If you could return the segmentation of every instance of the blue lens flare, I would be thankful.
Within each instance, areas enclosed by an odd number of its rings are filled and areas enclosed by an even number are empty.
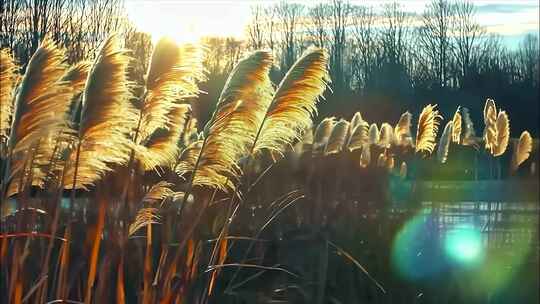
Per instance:
[[[395,237],[392,246],[392,268],[403,278],[412,281],[427,279],[437,276],[440,272],[444,270],[445,263],[444,258],[439,249],[438,232],[436,228],[436,223],[430,213],[422,212],[405,223]]]
[[[534,241],[537,236],[537,231],[533,226],[537,222],[533,220],[523,221],[516,217],[523,215],[511,215],[505,219],[511,223],[508,227],[514,231],[535,231],[531,233],[524,233],[507,236],[493,235],[493,231],[485,229],[487,218],[475,218],[471,217],[447,220],[439,209],[424,207],[421,211],[404,221],[393,238],[391,253],[391,261],[392,271],[402,279],[423,286],[432,286],[438,282],[447,282],[455,276],[459,276],[460,282],[456,287],[464,295],[472,299],[485,299],[487,294],[498,297],[514,286],[516,280],[534,257]],[[499,242],[496,246],[492,245],[495,241]]]
[[[478,230],[471,228],[455,228],[446,232],[444,243],[445,254],[450,261],[462,266],[469,266],[480,265],[484,256],[484,251],[481,234]]]

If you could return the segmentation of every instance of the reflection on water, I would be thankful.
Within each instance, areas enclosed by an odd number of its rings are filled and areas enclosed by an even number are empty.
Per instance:
[[[360,203],[352,201],[346,216],[354,221],[336,221],[343,224],[349,224],[347,231],[353,232],[349,240],[339,240],[386,289],[389,301],[365,303],[412,303],[410,298],[415,298],[415,303],[438,303],[438,297],[449,299],[447,303],[528,303],[538,300],[538,222],[539,202],[501,202],[467,201],[447,203],[426,201],[416,204],[404,200],[387,208],[375,202]],[[93,216],[90,202],[84,198],[77,198],[72,209],[69,198],[62,198],[61,206],[64,217],[71,211],[78,213],[75,217],[85,222]],[[3,205],[2,219],[18,212],[16,201],[10,200]],[[27,208],[36,208],[40,204],[31,202]],[[32,229],[41,230],[39,221]],[[9,229],[16,229],[13,224]]]
[[[512,281],[525,279],[519,277],[519,272],[527,271],[532,275],[538,277],[538,203],[469,202],[451,203],[438,203],[424,202],[416,213],[407,218],[394,237],[392,245],[392,268],[400,277],[410,282],[423,282],[431,280],[439,280],[456,272],[460,273],[459,281],[468,283],[460,285],[461,292],[479,298],[494,294],[509,287]]]

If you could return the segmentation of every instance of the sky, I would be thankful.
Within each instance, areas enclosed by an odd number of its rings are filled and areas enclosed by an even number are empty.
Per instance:
[[[158,0],[126,0],[128,16],[141,31],[148,32],[156,39],[162,36],[169,36],[179,41],[196,41],[202,36],[233,36],[239,38],[244,36],[246,26],[250,20],[250,7],[256,4],[270,5],[280,0]],[[472,2],[477,6],[477,21],[485,27],[488,33],[496,33],[501,35],[505,44],[512,48],[517,47],[521,38],[527,33],[539,33],[539,0],[478,0]],[[429,0],[401,0],[402,7],[407,11],[420,14]],[[390,2],[394,0],[349,0],[354,4],[378,7],[385,2]],[[320,2],[303,0],[298,2],[309,5]]]

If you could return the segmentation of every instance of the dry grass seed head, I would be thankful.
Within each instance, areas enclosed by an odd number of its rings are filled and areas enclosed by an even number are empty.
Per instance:
[[[333,128],[325,148],[325,155],[335,154],[341,152],[345,145],[348,140],[349,134],[349,122],[345,120],[341,119],[336,124]]]
[[[175,193],[171,189],[173,186],[173,184],[165,181],[161,181],[151,186],[151,188],[147,191],[142,200],[143,205],[144,203],[153,205],[161,202],[167,198],[172,197]]]
[[[328,53],[323,49],[310,46],[289,70],[279,85],[274,95],[271,103],[267,111],[253,150],[256,153],[264,149],[274,150],[283,153],[284,148],[291,144],[296,140],[301,140],[300,136],[303,130],[312,126],[312,117],[316,114],[317,108],[317,103],[325,90],[329,79],[327,68],[328,62]]]
[[[372,145],[376,145],[379,143],[380,135],[379,129],[375,123],[372,123],[369,128],[368,132],[369,138],[369,144]]]
[[[10,138],[10,147],[16,152],[28,149],[47,133],[56,133],[63,129],[66,123],[65,116],[73,93],[67,82],[60,80],[67,69],[64,52],[55,46],[51,40],[45,39],[40,46],[32,56],[28,64],[15,100],[15,110]]]
[[[487,99],[485,104],[484,111],[484,121],[485,127],[483,137],[485,148],[487,150],[493,155],[495,148],[497,144],[497,130],[496,126],[497,114],[497,110],[493,99]]]
[[[385,122],[386,123],[382,123],[380,131],[380,135],[378,145],[383,148],[387,149],[396,142],[395,136],[394,135],[394,131],[391,125]]]
[[[67,115],[73,93],[70,83],[62,79],[68,68],[65,62],[66,57],[64,52],[55,46],[51,40],[45,39],[30,59],[25,72],[15,100],[15,110],[9,142],[9,147],[13,153],[11,160],[11,170],[10,175],[12,182],[8,190],[8,195],[12,195],[20,189],[19,184],[22,175],[28,175],[31,185],[43,186],[47,173],[43,171],[53,156],[57,142],[73,132],[68,128]],[[26,166],[27,159],[31,159]]]
[[[474,125],[470,116],[470,113],[468,108],[462,107],[461,110],[461,114],[463,123],[462,126],[461,139],[460,141],[462,145],[468,146],[472,145],[476,145],[476,143],[475,136],[476,138],[476,133],[474,129]]]
[[[357,124],[352,131],[347,144],[349,151],[354,151],[361,148],[365,145],[369,144],[369,140],[368,131],[369,126],[367,122],[363,121],[362,121],[358,123]],[[352,128],[352,124],[351,122],[351,126]]]
[[[181,46],[177,44],[169,38],[161,38],[154,49],[146,78],[146,95],[142,105],[141,121],[138,142],[144,141],[153,134],[153,132],[161,128],[166,128],[170,121],[170,113],[173,109],[178,101],[190,97],[198,96],[199,91],[197,83],[205,79],[203,64],[203,48],[189,44]]]
[[[411,127],[412,115],[411,113],[407,111],[401,115],[399,120],[394,129],[395,137],[398,144],[399,145],[404,146],[409,144],[412,143]]]
[[[440,139],[437,151],[437,160],[441,163],[445,163],[447,160],[450,143],[452,139],[453,125],[453,121],[449,121],[446,125],[444,129]]]
[[[528,159],[532,150],[532,146],[533,142],[530,133],[527,131],[523,131],[520,136],[518,141],[515,145],[514,151],[511,163],[511,170],[516,171],[520,165]]]
[[[79,158],[77,163],[77,148],[74,149],[69,157],[69,164],[65,176],[65,182],[66,188],[71,188],[75,173],[77,171],[76,183],[75,188],[81,188],[85,189],[96,182],[107,172],[112,170],[112,165],[123,165],[127,163],[133,145],[129,134],[135,129],[137,118],[136,110],[131,103],[133,84],[129,81],[127,76],[129,63],[131,59],[127,51],[121,48],[119,38],[115,35],[111,35],[103,44],[90,72],[83,94],[83,103],[78,133],[79,149]]]
[[[326,145],[331,134],[335,124],[336,124],[335,117],[327,117],[322,120],[317,127],[315,131],[313,141],[313,145],[312,149],[314,154],[319,154],[323,152]]]
[[[166,125],[154,131],[152,135],[141,145],[136,145],[136,156],[145,171],[155,170],[159,167],[164,168],[169,168],[173,166],[178,158],[180,152],[179,147],[180,138],[187,120],[191,112],[191,107],[187,104],[175,104],[167,115],[168,121]]]
[[[429,104],[423,108],[418,121],[416,139],[415,150],[417,153],[422,152],[429,154],[433,152],[436,144],[435,141],[437,136],[439,121],[442,117],[436,109],[435,109],[437,105],[433,105]]]
[[[7,138],[10,127],[10,122],[13,109],[13,97],[17,80],[17,70],[18,68],[13,58],[7,49],[0,49],[0,114],[0,138]]]
[[[505,111],[499,111],[496,122],[497,138],[495,146],[493,150],[493,156],[499,156],[503,154],[506,150],[509,142],[510,136],[510,124],[508,116]]]
[[[350,122],[351,124],[351,130],[355,128],[355,127],[363,122],[365,122],[364,121],[360,112],[356,112],[353,116]]]
[[[193,172],[197,159],[198,155],[200,154],[203,143],[203,140],[198,140],[189,144],[182,152],[180,156],[178,164],[175,169],[176,173],[180,176],[183,176],[192,172]]]
[[[146,207],[139,209],[136,216],[134,221],[129,225],[128,236],[131,236],[140,229],[148,225],[154,224],[158,224],[160,219],[158,214],[160,209],[152,207]]]
[[[239,62],[231,72],[217,103],[216,108],[211,119],[204,129],[205,141],[199,157],[199,163],[194,173],[193,185],[199,187],[207,187],[221,190],[227,192],[235,188],[235,185],[241,174],[241,170],[237,164],[240,158],[248,154],[255,140],[256,134],[266,113],[272,99],[273,88],[268,74],[273,62],[272,53],[264,51],[257,51],[250,54]]]
[[[452,130],[452,142],[459,144],[460,142],[462,127],[462,117],[460,113],[460,108],[459,105],[453,117],[452,121],[453,125]]]
[[[371,159],[371,153],[370,146],[368,145],[364,145],[362,148],[360,158],[360,163],[359,161],[360,167],[365,168],[370,165]]]

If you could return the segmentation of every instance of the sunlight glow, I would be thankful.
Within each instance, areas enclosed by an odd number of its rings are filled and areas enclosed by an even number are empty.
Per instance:
[[[129,19],[133,21],[135,25],[139,30],[150,34],[153,41],[157,41],[160,37],[167,36],[175,40],[180,43],[187,42],[195,42],[199,41],[201,37],[210,36],[218,36],[225,37],[230,36],[240,38],[244,33],[244,28],[249,20],[249,6],[235,4],[228,1],[199,1],[165,1],[161,0],[155,1],[137,1],[133,0],[126,3],[126,7]]]
[[[280,0],[246,0],[242,1],[224,0],[126,0],[126,8],[129,18],[140,31],[150,34],[154,43],[164,35],[180,43],[191,42],[199,42],[202,37],[212,36],[223,37],[245,38],[246,28],[251,18],[251,6],[256,5],[268,6],[276,4]],[[490,34],[498,34],[509,38],[504,41],[513,48],[517,47],[517,39],[526,33],[531,32],[535,33],[538,28],[538,1],[514,1],[478,0],[473,2],[478,8],[477,20],[486,30]],[[423,12],[428,0],[402,1],[401,3],[404,10],[418,16]],[[383,4],[392,2],[392,0],[351,0],[351,4],[371,6],[380,11]],[[310,6],[317,1],[299,0],[297,2]],[[414,27],[421,21],[417,18],[412,23]]]

